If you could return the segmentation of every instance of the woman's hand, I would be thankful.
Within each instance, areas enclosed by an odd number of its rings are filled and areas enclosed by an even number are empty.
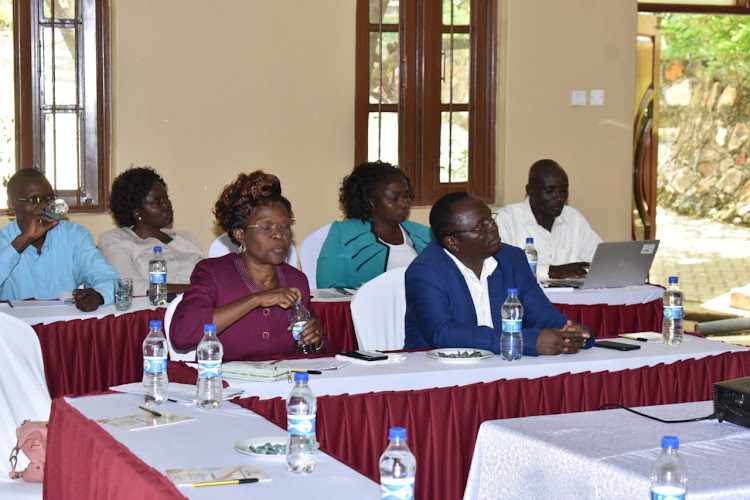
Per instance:
[[[302,295],[299,289],[295,287],[278,287],[273,289],[264,291],[253,295],[258,301],[259,307],[267,307],[278,306],[284,309],[288,309],[298,300],[302,300]]]
[[[318,319],[312,318],[307,323],[305,328],[300,336],[302,343],[316,346],[316,351],[318,344],[323,343],[324,335],[322,326]]]

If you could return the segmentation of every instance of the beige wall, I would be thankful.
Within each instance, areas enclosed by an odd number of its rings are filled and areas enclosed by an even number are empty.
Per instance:
[[[319,226],[340,217],[336,195],[341,178],[353,167],[354,0],[217,0],[209,3],[192,0],[112,0],[113,46],[113,164],[114,176],[132,164],[156,167],[168,183],[175,210],[175,229],[192,231],[207,248],[215,234],[211,208],[221,188],[239,172],[261,168],[278,175],[297,215],[296,243]],[[521,201],[529,164],[542,157],[554,157],[568,170],[572,186],[571,203],[582,211],[605,240],[629,239],[631,140],[635,63],[636,0],[501,0],[501,58],[498,139],[498,203]],[[604,88],[606,106],[574,108],[569,104],[572,89]],[[114,226],[109,214],[71,217],[90,228],[95,236]],[[427,223],[428,209],[414,208],[411,219]]]

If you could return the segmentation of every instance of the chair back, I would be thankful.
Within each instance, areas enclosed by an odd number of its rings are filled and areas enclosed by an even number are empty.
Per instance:
[[[0,313],[0,352],[4,353],[2,375],[0,379],[0,450],[3,454],[0,464],[0,490],[4,489],[3,482],[24,482],[20,480],[9,480],[10,465],[7,459],[17,442],[16,429],[24,420],[41,421],[49,420],[51,404],[51,400],[47,386],[41,348],[38,336],[32,327],[23,321],[5,313]],[[24,453],[19,453],[16,471],[23,471],[30,462]],[[35,488],[37,495],[41,495],[41,488]]]
[[[363,284],[361,288],[356,291],[351,303],[351,312],[358,344],[360,349],[369,350],[396,350],[404,348],[405,338],[405,314],[406,310],[405,289],[405,274],[406,268],[397,268],[388,271]]]
[[[169,353],[169,359],[173,361],[181,361],[196,362],[196,353],[197,347],[186,351],[176,351],[171,340],[171,325],[173,316],[177,307],[183,298],[183,294],[178,294],[169,305],[165,314],[164,323],[164,332],[168,341]]]
[[[322,247],[328,235],[332,223],[329,223],[316,230],[305,238],[300,245],[300,255],[299,257],[301,269],[307,277],[310,288],[318,288],[316,275],[317,263]]]
[[[220,257],[232,253],[239,253],[239,247],[232,243],[227,233],[225,233],[215,239],[209,247],[208,256],[209,258]],[[298,259],[296,250],[294,245],[290,243],[289,252],[285,260],[287,263],[295,267],[299,267],[297,261]]]

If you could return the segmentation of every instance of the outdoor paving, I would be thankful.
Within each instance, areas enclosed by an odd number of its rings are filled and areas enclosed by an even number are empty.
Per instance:
[[[650,282],[666,285],[670,276],[675,275],[679,277],[679,282],[686,304],[686,316],[691,312],[694,316],[704,309],[709,319],[717,319],[742,315],[750,316],[750,312],[729,308],[729,292],[734,288],[750,284],[750,228],[703,219],[679,215],[675,212],[659,208],[657,215],[657,238],[661,241],[650,274]],[[712,312],[718,313],[718,317],[710,317]]]

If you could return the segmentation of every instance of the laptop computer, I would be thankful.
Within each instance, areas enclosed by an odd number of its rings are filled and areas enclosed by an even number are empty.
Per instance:
[[[636,285],[641,285],[646,281],[659,244],[659,240],[642,240],[636,241],[612,242],[599,244],[592,259],[586,278],[576,279],[553,279],[542,281],[542,286],[560,286],[586,289],[622,287]]]

